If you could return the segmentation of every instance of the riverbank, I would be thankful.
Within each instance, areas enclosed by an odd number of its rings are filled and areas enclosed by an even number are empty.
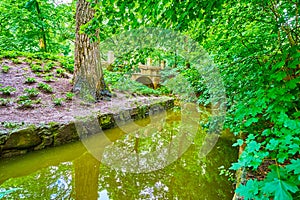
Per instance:
[[[91,118],[98,121],[99,129],[108,129],[116,126],[124,121],[141,119],[152,113],[159,112],[173,107],[174,102],[173,98],[164,96],[143,96],[123,91],[114,90],[112,98],[108,101],[102,101],[95,103],[89,103],[75,97],[71,92],[72,86],[71,82],[72,78],[72,73],[64,68],[59,62],[53,61],[42,61],[34,59],[30,60],[24,57],[15,59],[4,59],[1,61],[0,88],[0,157],[10,157],[20,155],[32,151],[64,144],[80,139],[81,135],[77,133],[77,121],[85,126],[85,134],[89,135],[94,133],[88,123]]]

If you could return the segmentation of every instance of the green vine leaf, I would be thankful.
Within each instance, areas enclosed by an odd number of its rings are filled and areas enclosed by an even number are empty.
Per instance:
[[[268,181],[262,189],[263,192],[269,194],[274,194],[274,200],[293,200],[293,198],[290,192],[294,193],[298,191],[298,187],[294,183],[276,178],[273,181],[269,182]]]
[[[286,168],[288,172],[294,171],[294,174],[300,174],[300,159],[296,159],[298,160],[291,160],[291,164],[287,165]]]
[[[244,142],[242,139],[238,139],[237,142],[232,145],[232,146],[236,147],[234,146],[242,146]]]
[[[239,195],[245,198],[243,199],[245,200],[252,200],[254,196],[256,196],[258,194],[259,190],[259,184],[257,180],[248,180],[246,184],[247,185],[242,185],[242,184],[237,188],[235,192]]]

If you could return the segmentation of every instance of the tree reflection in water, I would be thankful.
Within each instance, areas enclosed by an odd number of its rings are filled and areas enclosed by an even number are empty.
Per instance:
[[[75,181],[75,198],[79,200],[96,200],[98,197],[98,181],[100,162],[89,153],[87,152],[80,157],[73,162],[74,167]]]

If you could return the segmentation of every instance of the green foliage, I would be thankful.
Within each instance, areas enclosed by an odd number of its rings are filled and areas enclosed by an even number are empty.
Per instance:
[[[294,160],[295,159],[291,160],[291,164],[287,165],[286,168],[288,172],[292,172],[293,171],[295,175],[298,175],[298,180],[300,181],[299,177],[300,175],[300,159]]]
[[[75,95],[75,94],[71,92],[67,92],[66,95],[66,100],[72,100]]]
[[[171,92],[166,86],[162,85],[160,87],[155,90],[157,91],[161,94],[166,95],[171,93]]]
[[[240,139],[236,145],[247,144],[237,163],[233,163],[232,169],[244,168],[255,171],[267,159],[271,159],[283,165],[299,154],[300,138],[300,123],[298,114],[299,108],[300,83],[299,72],[299,37],[296,33],[300,31],[295,18],[299,14],[296,3],[289,1],[244,1],[222,4],[222,10],[218,11],[218,17],[214,20],[203,44],[214,56],[215,61],[219,67],[225,84],[229,107],[227,115],[226,127],[230,128],[236,135],[241,135],[244,139]],[[265,180],[261,181],[254,180],[236,189],[239,193],[247,199],[291,199],[295,192],[299,191],[299,182],[295,181],[298,177],[286,169],[278,166],[276,170],[272,169]],[[274,172],[284,170],[284,177]],[[201,25],[201,20],[196,23]]]
[[[19,105],[18,108],[33,108],[34,101],[30,99],[25,100],[19,101],[18,102]]]
[[[24,91],[30,98],[37,97],[39,93],[39,91],[35,88],[25,88]]]
[[[11,100],[6,98],[0,98],[0,106],[7,106],[9,104]]]
[[[248,170],[256,170],[267,159],[277,160],[276,168],[272,168],[264,181],[249,180],[245,185],[241,185],[236,191],[246,199],[291,199],[299,190],[299,161],[294,159],[300,154],[300,121],[299,100],[300,92],[300,48],[299,3],[295,1],[281,0],[269,1],[265,0],[218,1],[136,1],[132,3],[118,1],[101,1],[97,4],[91,4],[96,11],[95,18],[83,26],[82,30],[91,35],[100,27],[100,41],[124,30],[128,30],[143,26],[155,26],[177,30],[187,34],[205,47],[212,56],[223,78],[228,102],[228,110],[226,120],[226,126],[236,135],[242,136],[234,146],[246,145],[245,149],[238,161],[232,165],[232,169],[246,168]],[[70,34],[69,27],[74,21],[70,18],[70,23],[66,20],[70,15],[70,7],[54,7],[50,1],[35,1],[23,2],[19,0],[14,2],[5,0],[0,3],[0,19],[11,19],[2,21],[0,33],[0,49],[36,52],[47,50],[38,44],[45,36],[48,51],[67,53],[70,45],[66,42],[67,38],[74,38],[74,34]],[[105,79],[112,88],[142,94],[161,94],[161,91],[150,89],[143,85],[130,80],[125,73],[131,73],[138,62],[144,62],[146,57],[151,56],[158,60],[165,59],[170,63],[169,69],[165,70],[166,87],[174,93],[184,93],[183,100],[193,100],[192,93],[197,95],[199,103],[209,105],[209,95],[200,74],[192,67],[186,68],[186,60],[182,59],[173,52],[165,53],[151,49],[139,49],[117,59],[113,70],[123,73],[105,72]],[[26,53],[26,57],[31,58],[49,59],[59,61],[64,69],[73,72],[73,60],[45,53],[31,54]],[[1,58],[15,58],[22,55],[16,51],[7,52],[1,51]],[[63,70],[57,68],[56,72],[59,77],[65,74]],[[120,67],[124,60],[130,60],[129,64]],[[189,87],[182,84],[182,80],[188,80]],[[47,88],[52,87],[39,84],[39,89]],[[50,71],[52,66],[44,66],[44,70]],[[36,5],[40,5],[41,13],[36,9]],[[62,38],[62,32],[66,32],[67,36]],[[178,77],[169,80],[169,76]],[[54,35],[60,35],[55,40]],[[65,12],[67,15],[58,15]]]
[[[4,87],[0,88],[0,92],[5,95],[10,95],[16,91],[16,88],[9,86]]]
[[[227,169],[226,170],[224,166],[221,166],[218,168],[220,172],[219,175],[222,176],[222,175],[228,177],[227,179],[232,182],[233,182],[235,181],[234,174],[233,172]]]
[[[24,122],[2,122],[0,123],[4,126],[3,127],[10,129],[13,129],[18,128],[24,125]]]
[[[2,72],[4,73],[8,73],[11,67],[6,65],[3,65],[2,68]]]
[[[53,97],[53,99],[52,100],[55,106],[62,106],[63,103],[65,99],[63,98],[59,98]]]
[[[299,189],[298,185],[300,184],[300,180],[292,174],[290,174],[287,172],[297,170],[299,166],[298,164],[298,160],[292,160],[293,164],[288,165],[285,167],[275,165],[271,166],[271,170],[268,174],[265,180],[261,181],[253,180],[248,180],[246,184],[239,187],[236,191],[239,195],[243,196],[246,199],[267,199],[272,198],[278,200],[293,200],[293,196]]]
[[[51,68],[52,70],[54,65],[55,65],[52,61],[48,61],[48,62],[44,64],[43,68],[44,72],[50,72],[51,70]]]
[[[274,159],[282,165],[299,155],[300,139],[299,103],[300,89],[300,48],[299,3],[295,1],[273,1],[244,0],[240,1],[173,1],[169,2],[159,1],[139,1],[128,5],[123,1],[111,2],[104,1],[95,6],[97,17],[83,28],[87,33],[91,33],[96,27],[97,22],[105,22],[101,29],[100,38],[104,39],[112,34],[142,26],[151,26],[156,25],[186,32],[204,46],[213,57],[214,61],[219,68],[225,85],[228,102],[228,111],[226,121],[226,127],[231,129],[234,134],[243,136],[236,145],[247,144],[238,162],[233,164],[232,169],[246,168],[250,170],[255,170],[267,159]],[[290,199],[298,189],[299,182],[293,181],[299,176],[292,174],[293,170],[287,171],[284,176],[275,176],[274,168],[267,177],[274,176],[261,181],[253,180],[242,186],[237,191],[243,194],[246,199]],[[173,79],[167,86],[176,92],[192,91],[199,95],[199,103],[209,104],[207,90],[203,84],[199,75],[192,68],[182,72],[179,68],[185,65],[179,64],[174,70],[175,77],[182,76],[187,79],[193,87],[176,87],[179,79]],[[188,94],[184,99],[189,98]],[[151,9],[147,6],[151,5]]]
[[[105,70],[103,71],[104,75],[105,82],[109,85],[111,84],[112,85],[116,84],[123,78],[124,74],[123,73],[113,72],[112,72]]]
[[[237,187],[236,193],[244,197],[245,200],[252,200],[253,198],[254,197],[258,195],[259,187],[260,189],[259,185],[260,185],[258,181],[254,180],[250,180],[248,181],[247,181],[246,185],[241,185],[238,189]],[[254,198],[257,199],[259,198]]]
[[[126,77],[125,74],[116,72],[113,72],[107,71],[105,69],[104,74],[105,82],[110,85],[111,85],[111,88],[132,93],[144,95],[149,95],[154,94],[152,95],[157,95],[161,94],[160,91],[156,90],[155,90],[144,85],[135,81],[129,79],[127,75]]]
[[[31,77],[27,77],[25,81],[25,83],[29,84],[37,82],[35,78]]]
[[[73,73],[74,71],[74,59],[71,57],[63,57],[59,59],[60,64],[61,62],[61,67],[62,67],[68,71],[68,72]]]
[[[38,83],[38,86],[37,87],[41,90],[47,93],[52,93],[53,92],[53,88],[49,85],[44,83]]]
[[[31,64],[30,66],[33,72],[42,72],[43,70],[42,66],[38,64]]]
[[[1,26],[4,29],[0,29],[0,50],[12,50],[32,52],[44,51],[56,53],[62,53],[66,55],[71,51],[71,40],[73,40],[75,35],[73,29],[75,22],[73,15],[73,11],[75,4],[61,4],[57,5],[52,1],[44,0],[40,1],[34,0],[23,1],[19,0],[14,1],[4,0],[0,2],[0,19],[10,19],[8,20],[1,20]]]
[[[66,70],[62,68],[58,68],[57,70],[56,68],[56,76],[61,77],[63,77],[66,72]]]
[[[17,58],[13,58],[11,59],[14,64],[21,64],[23,62]]]
[[[48,75],[49,76],[45,76],[44,79],[45,82],[53,82],[53,77]]]
[[[5,58],[9,59],[21,57],[26,57],[26,59],[25,59],[28,63],[32,63],[34,61],[35,63],[42,64],[42,61],[40,60],[48,60],[48,62],[46,63],[46,67],[48,65],[47,63],[52,63],[52,64],[48,64],[51,66],[53,63],[52,62],[52,61],[56,61],[60,63],[68,63],[73,64],[74,62],[74,60],[72,56],[62,56],[51,53],[41,52],[36,52],[34,53],[21,51],[17,51],[13,50],[14,51],[2,51],[0,55],[0,58]]]
[[[41,101],[41,99],[32,100],[32,98],[31,100],[32,96],[26,95],[21,95],[23,96],[19,96],[17,100],[18,106],[18,108],[24,109],[29,108],[34,108],[34,104],[39,104]]]

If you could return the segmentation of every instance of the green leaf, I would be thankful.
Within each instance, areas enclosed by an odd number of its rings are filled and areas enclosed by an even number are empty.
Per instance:
[[[236,147],[234,146],[242,146],[244,142],[242,139],[238,139],[237,142],[232,145],[232,146]]]
[[[271,151],[276,149],[279,143],[279,141],[273,138],[269,141],[269,142],[266,147],[268,150],[272,150]]]
[[[291,164],[287,165],[286,166],[287,171],[289,172],[294,171],[294,174],[300,174],[300,159],[296,159],[298,160],[291,160]]]
[[[300,122],[295,120],[289,120],[291,119],[287,120],[284,122],[284,126],[293,130],[299,130],[300,128]]]
[[[284,79],[287,75],[285,71],[281,71],[277,73],[276,72],[273,76],[272,74],[272,77],[275,78],[276,81],[280,81]]]
[[[285,61],[282,61],[278,63],[272,68],[276,69],[281,68],[285,63]]]
[[[274,195],[274,200],[293,200],[292,196],[290,193],[290,192],[294,193],[298,191],[298,187],[294,183],[287,181],[281,180],[277,178],[274,179],[274,180],[270,182],[266,182],[265,186],[261,190],[265,193]]]
[[[258,118],[252,118],[248,119],[245,123],[246,128],[247,127],[251,125],[253,123],[258,122]]]
[[[241,196],[244,197],[245,200],[250,200],[252,199],[258,194],[259,190],[259,185],[257,180],[251,180],[251,179],[247,181],[246,185],[242,185],[242,184],[237,188],[235,192]]]
[[[293,69],[297,68],[297,67],[300,63],[300,61],[298,60],[294,60],[293,62],[288,64],[288,67]]]
[[[243,168],[243,164],[239,162],[235,163],[232,163],[232,165],[229,169],[233,170],[237,170],[241,168],[242,166]]]
[[[246,150],[250,152],[255,152],[259,150],[261,146],[261,144],[256,142],[257,141],[252,141],[248,143],[246,147]]]

